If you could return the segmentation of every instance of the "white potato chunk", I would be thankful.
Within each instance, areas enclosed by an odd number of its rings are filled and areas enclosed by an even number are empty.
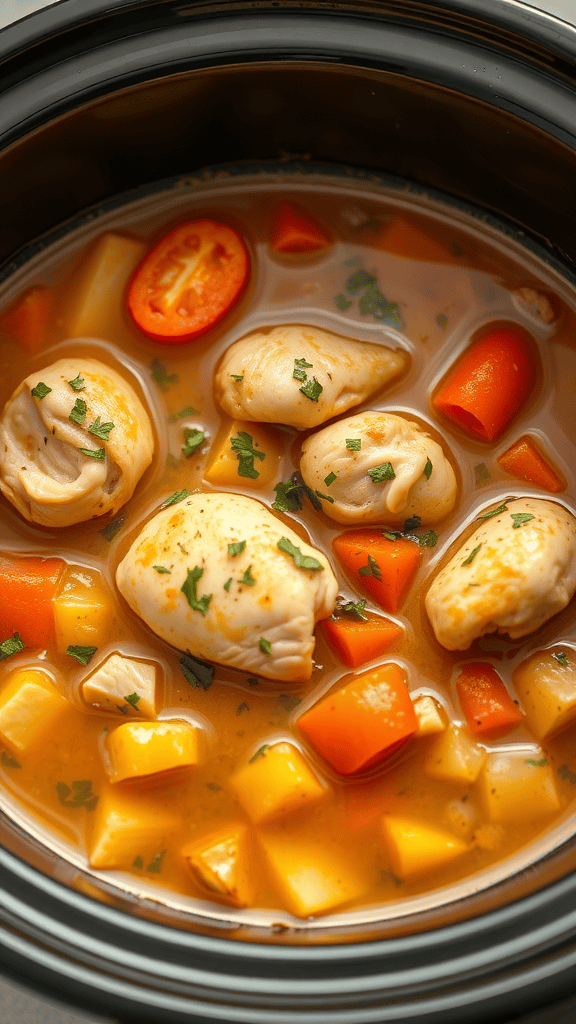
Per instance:
[[[156,664],[117,654],[113,654],[102,663],[83,683],[81,687],[82,699],[89,705],[97,709],[107,711],[119,716],[155,717],[157,705],[156,690]]]
[[[366,400],[400,375],[407,365],[407,355],[401,351],[394,351],[384,346],[343,337],[319,328],[299,325],[284,325],[265,331],[255,331],[234,343],[225,354],[215,378],[216,397],[222,408],[233,418],[248,421],[280,423],[303,429],[314,427]]]
[[[568,647],[537,651],[519,665],[513,672],[513,683],[520,699],[530,728],[535,737],[542,741],[574,723],[576,719],[576,652]]]
[[[92,358],[65,358],[27,377],[7,402],[0,423],[0,488],[25,519],[46,526],[68,526],[117,511],[132,495],[138,481],[152,460],[154,444],[149,416],[132,386],[113,369]]]
[[[514,750],[489,752],[478,780],[478,791],[486,813],[493,823],[503,825],[529,822],[560,811],[560,802],[551,768],[542,751]]]
[[[507,634],[513,639],[530,634],[568,604],[576,588],[576,519],[563,507],[549,500],[534,498],[506,502],[502,511],[485,519],[451,558],[432,583],[426,597],[425,606],[437,639],[447,650],[466,650],[475,638],[491,633]]]
[[[206,659],[275,679],[300,682],[311,677],[315,622],[330,615],[335,607],[338,585],[327,558],[304,541],[255,499],[228,493],[195,494],[161,511],[144,528],[117,569],[118,588],[130,606],[154,632],[175,647],[201,659]]]
[[[418,516],[424,524],[435,524],[451,511],[456,500],[457,486],[454,472],[440,445],[414,422],[397,415],[375,411],[367,411],[329,425],[308,438],[303,444],[300,471],[305,482],[310,488],[328,495],[334,502],[323,502],[324,511],[337,522],[349,524],[386,523],[399,526],[409,517]],[[325,478],[333,476],[332,482],[327,486]]]

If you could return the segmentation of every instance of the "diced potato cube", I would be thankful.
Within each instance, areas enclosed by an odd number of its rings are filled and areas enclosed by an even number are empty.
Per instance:
[[[108,658],[82,684],[81,691],[84,702],[96,708],[111,712],[118,716],[155,717],[157,708],[156,685],[157,666],[153,663],[115,654]]]
[[[556,813],[561,807],[551,768],[541,750],[535,753],[524,750],[510,750],[489,753],[478,780],[478,792],[487,815],[495,824],[507,824],[527,822]]]
[[[123,297],[128,283],[134,270],[146,252],[146,243],[107,231],[94,243],[80,269],[74,276],[64,314],[67,329],[71,337],[91,337],[112,339],[124,322]]]
[[[115,788],[100,796],[94,814],[89,853],[89,864],[95,868],[128,869],[141,862],[145,870],[167,847],[172,833],[180,823],[178,816],[170,813],[163,802],[155,802],[132,790],[128,794]]]
[[[204,474],[204,479],[214,486],[227,486],[232,487],[241,485],[248,488],[262,488],[269,487],[279,479],[279,466],[283,448],[280,440],[274,429],[250,422],[233,420],[225,422],[219,431],[209,451],[207,464]]]
[[[23,668],[12,671],[0,696],[0,739],[11,749],[21,753],[26,751],[52,729],[60,715],[70,706],[66,698],[58,692],[49,676],[43,671],[30,668]]]
[[[469,850],[467,843],[448,832],[418,821],[387,815],[382,820],[382,828],[393,872],[399,880],[409,879],[443,867]]]
[[[326,845],[323,837],[319,835],[316,843],[307,837],[273,833],[260,834],[259,839],[276,886],[288,907],[294,915],[302,918],[331,911],[343,904],[361,897],[368,887],[370,881],[352,863],[348,863],[341,853]]]
[[[199,760],[199,729],[191,723],[183,721],[161,721],[157,722],[128,722],[115,728],[107,737],[107,749],[110,760],[109,775],[112,782],[116,783],[129,779],[146,778],[196,765]]]
[[[478,776],[486,757],[486,750],[474,741],[464,729],[450,723],[444,731],[432,743],[424,763],[424,771],[430,777],[460,783],[473,783]]]
[[[69,646],[101,646],[108,642],[114,612],[111,596],[99,573],[83,567],[67,570],[59,593],[53,602],[57,645],[59,653],[65,653]]]
[[[288,742],[280,742],[270,746],[262,747],[247,765],[232,778],[231,783],[245,811],[253,822],[259,823],[303,807],[320,799],[326,795],[327,789],[310,768],[298,748]]]
[[[568,647],[535,652],[513,671],[513,682],[525,713],[529,727],[538,740],[542,741],[565,728],[576,720],[576,653]]]
[[[209,891],[227,899],[236,906],[241,907],[251,906],[253,900],[252,867],[249,856],[246,829],[240,824],[184,847],[182,854],[189,867],[201,882]]]
[[[446,728],[446,721],[440,706],[436,700],[429,695],[424,694],[415,698],[413,702],[414,708],[418,722],[416,736],[423,737],[443,732]]]

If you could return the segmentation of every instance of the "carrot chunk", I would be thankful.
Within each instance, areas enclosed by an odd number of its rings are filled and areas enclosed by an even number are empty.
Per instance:
[[[46,330],[48,321],[52,311],[54,299],[52,290],[43,286],[38,286],[27,291],[7,313],[0,322],[0,328],[10,334],[29,351],[34,353],[42,349],[46,339]]]
[[[65,565],[63,559],[53,558],[28,557],[13,560],[0,557],[0,634],[2,638],[13,635],[17,631],[26,647],[44,647],[54,641],[54,614],[53,603]]]
[[[492,327],[470,346],[449,373],[433,400],[434,408],[467,433],[484,441],[492,442],[505,430],[531,392],[536,378],[536,362],[527,334],[514,325]]]
[[[522,721],[523,715],[510,696],[501,678],[492,666],[483,662],[468,662],[463,668],[456,681],[456,688],[461,706],[470,732],[478,736],[491,736],[510,731]]]
[[[382,655],[402,636],[403,630],[398,624],[381,617],[373,617],[363,621],[347,618],[335,619],[329,618],[322,622],[322,630],[341,660],[347,667],[356,668]]]
[[[272,235],[272,246],[274,250],[283,253],[304,253],[327,247],[331,244],[330,240],[319,225],[306,213],[298,207],[288,202],[281,202],[277,206]]]
[[[505,472],[516,478],[535,485],[552,493],[557,493],[565,489],[565,482],[552,467],[529,435],[523,435],[509,448],[497,458],[497,462]]]
[[[323,758],[341,775],[350,775],[375,765],[386,758],[416,732],[418,724],[404,674],[396,663],[388,663],[358,675],[342,688],[333,691],[302,715],[298,723],[303,734]]]
[[[360,585],[382,608],[390,613],[395,614],[405,599],[409,587],[421,562],[422,554],[421,549],[412,541],[401,538],[391,540],[383,536],[382,531],[377,529],[349,530],[333,539],[333,549],[336,556],[356,586]]]
[[[447,246],[436,237],[422,228],[417,222],[401,214],[384,226],[374,242],[375,246],[391,254],[427,262],[454,263],[454,255]]]

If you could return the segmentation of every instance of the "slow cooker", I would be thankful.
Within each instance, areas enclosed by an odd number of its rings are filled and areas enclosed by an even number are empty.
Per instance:
[[[296,0],[62,0],[5,29],[0,37],[0,171],[4,203],[0,255],[7,275],[24,247],[82,211],[131,189],[208,166],[264,161],[310,162],[393,175],[471,205],[503,222],[573,276],[576,263],[576,211],[570,190],[576,167],[576,28],[514,0],[337,0],[333,3]],[[109,905],[72,888],[66,865],[32,843],[12,824],[4,820],[0,864],[0,941],[2,970],[14,980],[83,1009],[124,1021],[319,1024],[329,1019],[342,1024],[507,1021],[571,995],[576,961],[576,849],[571,841],[485,895],[478,903],[452,906],[442,921],[422,915],[407,928],[374,927],[333,936],[316,932],[314,939],[279,928],[238,937],[233,926],[208,929],[199,919],[171,914],[145,900],[138,906]]]

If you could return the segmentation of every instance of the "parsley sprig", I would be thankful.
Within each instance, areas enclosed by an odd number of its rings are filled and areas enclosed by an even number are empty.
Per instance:
[[[245,431],[238,431],[236,436],[231,438],[231,447],[238,459],[238,475],[247,478],[256,479],[260,476],[259,472],[255,467],[255,458],[261,461],[265,459],[265,453],[259,450],[255,445],[252,436]]]
[[[186,579],[181,589],[187,599],[188,603],[193,610],[200,612],[204,617],[207,613],[209,604],[212,598],[213,594],[205,594],[199,597],[197,592],[198,584],[204,572],[204,568],[200,566],[195,566],[193,570],[188,569]]]

